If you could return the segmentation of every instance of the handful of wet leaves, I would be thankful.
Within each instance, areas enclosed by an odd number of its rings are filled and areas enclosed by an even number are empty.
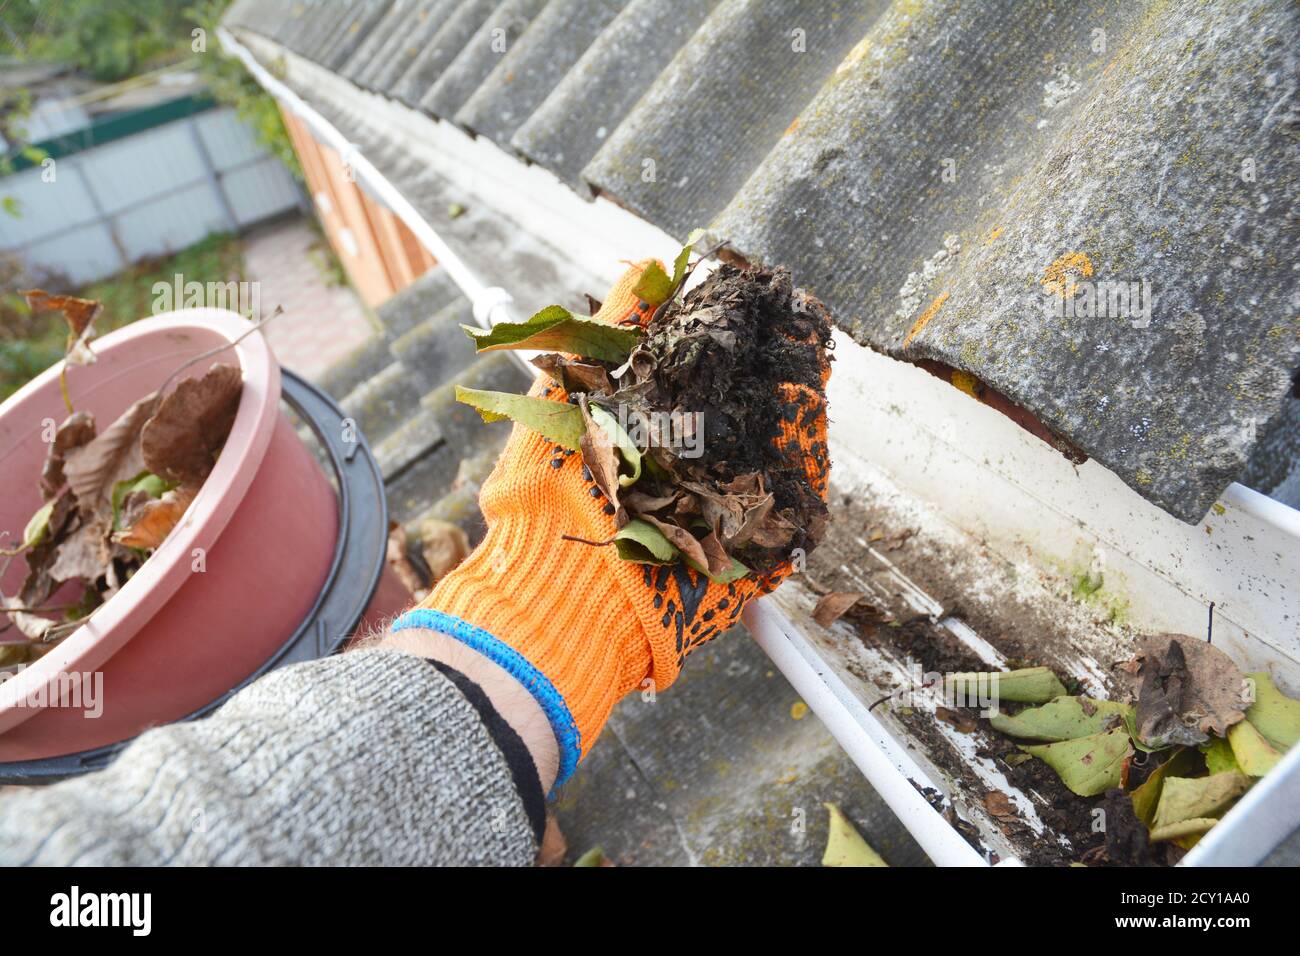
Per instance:
[[[206,356],[198,356],[178,368],[159,390],[146,394],[101,431],[92,413],[74,408],[67,386],[67,367],[94,363],[95,357],[90,345],[98,303],[66,296],[52,296],[38,290],[25,293],[32,309],[54,308],[63,311],[71,331],[60,384],[69,415],[48,437],[48,449],[41,473],[35,477],[44,503],[28,521],[20,544],[3,552],[6,562],[22,556],[29,571],[17,595],[0,595],[0,607],[8,617],[0,622],[0,666],[23,665],[40,656],[82,624],[135,574],[178,524],[213,467],[231,429],[242,394],[242,372],[235,366],[215,363],[200,377],[181,380],[169,391],[181,372]],[[55,600],[70,583],[82,585],[81,596],[70,604]]]
[[[1285,697],[1266,672],[1243,674],[1226,654],[1204,640],[1169,634],[1145,637],[1136,658],[1118,665],[1132,682],[1131,700],[1115,701],[1070,694],[1051,671],[1043,667],[1000,673],[950,675],[944,688],[959,700],[996,700],[1029,704],[1015,713],[1000,711],[988,719],[993,729],[1017,740],[1022,760],[1037,759],[1047,764],[1073,793],[1087,798],[1107,794],[1107,840],[1098,857],[1112,863],[1145,864],[1159,862],[1158,845],[1168,843],[1186,851],[1196,844],[1258,779],[1268,773],[1300,738],[1300,701]],[[1004,759],[1016,765],[1019,754]]]
[[[615,547],[623,560],[665,565],[681,560],[716,582],[729,582],[752,572],[767,573],[788,560],[796,548],[810,552],[824,535],[827,507],[811,485],[802,453],[777,447],[782,420],[802,411],[780,397],[782,383],[802,384],[820,396],[832,329],[827,311],[817,299],[793,287],[788,271],[721,266],[694,289],[682,296],[695,234],[675,260],[672,276],[655,263],[645,269],[634,291],[647,322],[613,325],[551,306],[522,323],[499,324],[490,331],[464,326],[479,350],[514,349],[546,350],[533,362],[569,394],[567,403],[529,396],[457,388],[458,399],[477,408],[486,421],[510,419],[581,455],[586,469],[606,500],[617,529],[609,540],[584,543]]]

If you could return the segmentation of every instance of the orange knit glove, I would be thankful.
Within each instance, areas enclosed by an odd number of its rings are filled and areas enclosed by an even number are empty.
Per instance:
[[[642,565],[620,559],[614,547],[596,547],[562,538],[565,534],[589,540],[607,540],[617,531],[613,506],[606,501],[578,455],[516,424],[503,454],[481,491],[480,504],[488,529],[482,544],[457,568],[445,577],[418,607],[399,618],[393,628],[427,627],[453,636],[501,665],[529,689],[547,715],[559,744],[560,765],[556,785],[563,783],[591,748],[616,701],[639,687],[667,688],[676,679],[686,655],[732,626],[749,600],[774,589],[791,570],[788,564],[761,578],[749,576],[728,584],[715,584],[682,563],[669,566]],[[825,402],[807,387],[787,383],[780,388],[787,403],[777,440],[780,448],[801,459],[814,490],[825,499],[828,476]],[[613,289],[596,317],[608,321],[645,323],[653,311],[632,292],[647,261],[631,267]],[[529,393],[564,402],[568,393],[542,375]]]

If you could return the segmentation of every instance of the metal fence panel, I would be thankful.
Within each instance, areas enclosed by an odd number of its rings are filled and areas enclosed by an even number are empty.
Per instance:
[[[0,195],[14,197],[20,209],[19,219],[0,213],[0,251],[18,250],[34,272],[53,270],[80,284],[108,276],[141,258],[175,252],[215,232],[236,230],[299,206],[301,191],[283,165],[260,146],[231,108],[207,111],[56,160],[54,181],[43,181],[41,167],[26,170],[0,181]]]

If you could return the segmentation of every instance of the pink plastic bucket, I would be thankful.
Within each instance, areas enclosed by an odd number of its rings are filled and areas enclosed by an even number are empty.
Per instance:
[[[20,761],[78,752],[127,739],[150,727],[189,715],[235,687],[275,655],[312,607],[331,566],[339,529],[336,496],[323,471],[279,408],[281,372],[263,337],[255,334],[185,372],[197,376],[213,363],[239,364],[245,376],[239,411],[221,456],[181,523],[132,579],[84,624],[49,653],[0,685],[0,761]],[[75,408],[92,411],[101,430],[136,400],[156,388],[186,359],[236,338],[249,328],[245,319],[221,309],[195,309],[142,320],[96,341],[96,364],[69,369],[68,384]],[[20,539],[26,522],[41,503],[36,481],[48,447],[41,437],[47,419],[60,422],[65,416],[56,367],[42,374],[0,406],[0,528],[9,530],[6,545]],[[102,673],[102,713],[88,717],[85,706],[28,706],[28,701],[57,700],[61,684]],[[15,558],[0,584],[6,595],[16,594],[26,573],[25,560]]]

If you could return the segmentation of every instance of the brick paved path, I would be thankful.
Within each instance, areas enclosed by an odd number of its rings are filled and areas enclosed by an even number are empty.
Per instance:
[[[273,224],[249,233],[244,240],[245,279],[260,282],[260,305],[265,315],[281,304],[285,312],[273,320],[264,333],[281,365],[315,381],[329,367],[367,340],[376,331],[357,296],[348,285],[332,285],[324,270],[323,250],[328,248],[308,220],[300,218]]]

